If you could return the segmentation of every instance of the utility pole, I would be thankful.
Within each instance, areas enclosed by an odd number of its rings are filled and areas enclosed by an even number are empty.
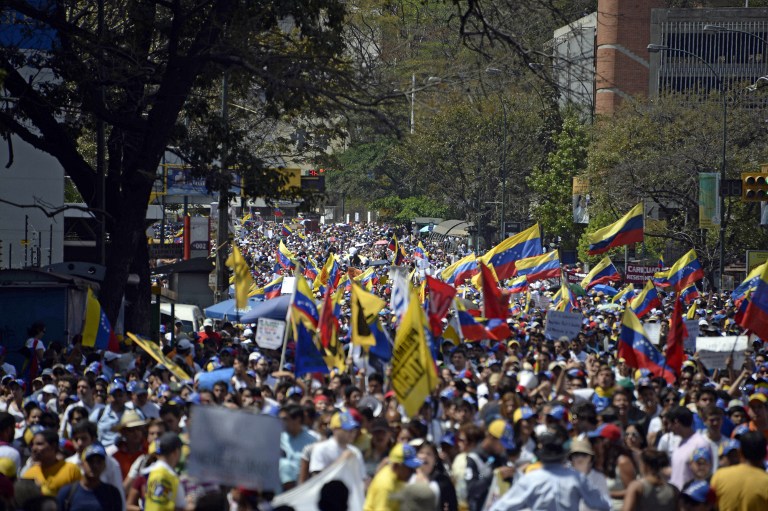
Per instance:
[[[221,175],[219,188],[218,217],[216,260],[216,277],[217,289],[215,299],[217,303],[223,300],[229,287],[228,274],[225,263],[228,254],[229,236],[228,208],[229,200],[228,195],[229,191],[227,186],[228,180],[224,178],[228,168],[228,150],[226,140],[222,142]],[[221,114],[225,129],[225,137],[228,130],[228,72],[225,71],[222,84],[222,93]]]
[[[98,213],[97,221],[98,227],[96,244],[99,262],[103,267],[106,263],[106,177],[105,152],[105,131],[104,122],[101,118],[97,116],[96,123],[96,172],[98,181],[97,186],[97,195],[99,207],[102,211]],[[101,44],[103,42],[104,20],[104,0],[98,0],[97,27],[98,38]],[[102,65],[101,60],[97,60],[99,85],[98,86],[99,100],[106,108],[103,80]]]

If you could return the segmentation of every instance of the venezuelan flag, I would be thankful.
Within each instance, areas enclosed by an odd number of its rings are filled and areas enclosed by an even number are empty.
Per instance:
[[[457,301],[457,315],[462,337],[466,340],[482,340],[487,338],[487,332],[484,325],[476,321],[472,315]]]
[[[561,269],[560,265],[559,252],[556,250],[551,252],[536,256],[524,258],[516,261],[514,270],[516,275],[524,275],[529,283],[541,280],[559,278]]]
[[[265,300],[265,293],[264,288],[258,287],[254,283],[250,289],[248,295],[249,298],[253,297],[254,298],[261,300]]]
[[[526,258],[540,255],[542,252],[542,247],[539,224],[538,223],[524,231],[510,237],[503,241],[487,252],[481,257],[477,259],[487,266],[493,266],[498,277],[502,281],[507,279],[514,275],[516,261]]]
[[[414,250],[413,257],[416,259],[426,259],[428,255],[421,241],[419,241],[417,246]]]
[[[314,281],[313,287],[314,291],[319,291],[324,294],[326,289],[327,288],[334,289],[337,287],[342,276],[341,268],[336,258],[333,254],[329,254],[328,258]]]
[[[612,300],[613,303],[618,303],[622,299],[629,301],[635,296],[636,291],[633,284],[630,284],[627,286],[614,296]]]
[[[293,231],[287,225],[283,224],[282,223],[281,231],[281,235],[284,237],[288,237],[292,235]]]
[[[354,280],[360,283],[367,291],[371,291],[373,285],[378,282],[378,278],[373,267],[369,267],[363,272],[361,274],[354,278]]]
[[[510,287],[507,288],[507,291],[512,294],[517,294],[524,293],[528,288],[528,281],[525,275],[516,278],[512,280]]]
[[[768,264],[764,264],[760,267],[763,269],[752,291],[749,295],[747,304],[743,314],[738,317],[741,326],[753,332],[764,341],[768,341]]]
[[[405,254],[402,248],[397,239],[396,235],[393,234],[393,238],[390,242],[388,247],[393,253],[392,266],[399,266],[403,264],[405,260]]]
[[[698,259],[696,252],[692,249],[678,260],[667,272],[657,272],[654,276],[654,282],[661,287],[670,287],[679,292],[704,277],[704,271]]]
[[[454,263],[441,272],[441,277],[444,282],[457,286],[463,283],[463,282],[479,272],[477,261],[473,253],[467,256]]]
[[[267,300],[280,296],[282,287],[283,277],[281,276],[275,279],[268,284],[263,288],[264,298]]]
[[[595,255],[603,253],[607,251],[611,248],[622,246],[643,241],[644,215],[643,208],[643,204],[639,203],[620,219],[616,222],[587,235],[587,239],[590,244],[588,251],[588,255]]]
[[[587,275],[581,282],[581,287],[587,290],[596,285],[619,281],[620,277],[619,273],[609,257],[604,257],[599,263],[595,265]]]
[[[314,282],[319,272],[317,268],[317,264],[311,257],[307,257],[306,264],[303,271],[303,275]]]
[[[755,289],[766,266],[768,266],[768,262],[765,263],[760,265],[751,271],[746,278],[732,293],[731,297],[735,302],[748,297]]]
[[[645,286],[631,302],[630,307],[635,315],[640,318],[648,314],[652,309],[661,307],[661,301],[659,297],[655,286],[652,280],[648,280]]]
[[[663,355],[652,345],[639,319],[630,308],[626,308],[623,317],[618,346],[618,356],[625,359],[629,366],[638,369],[649,369],[654,376],[662,376],[672,385],[676,380],[673,370],[667,365]]]
[[[89,287],[86,298],[85,322],[82,332],[82,345],[100,350],[104,350],[108,349],[110,342],[110,337],[113,335],[111,326],[108,319],[99,302]]]
[[[575,299],[567,284],[563,284],[558,291],[552,298],[551,306],[555,311],[569,312],[573,311],[575,307],[574,308]]]
[[[310,331],[314,331],[318,327],[319,313],[312,292],[305,278],[300,275],[296,275],[296,288],[292,298],[291,306],[292,314],[295,314],[297,319],[304,323]]]
[[[294,254],[286,247],[282,240],[281,240],[278,247],[277,256],[277,260],[279,265],[283,268],[290,270],[295,270],[296,267]]]
[[[690,304],[694,300],[700,297],[698,290],[695,284],[691,284],[691,285],[684,289],[680,294],[683,300],[684,304]]]

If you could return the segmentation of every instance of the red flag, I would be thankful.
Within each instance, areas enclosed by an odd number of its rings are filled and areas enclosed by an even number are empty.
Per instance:
[[[337,335],[338,327],[339,327],[338,320],[334,314],[334,305],[330,285],[326,290],[323,300],[323,304],[320,313],[318,328],[319,338],[323,347],[325,348],[329,348],[333,339]]]
[[[457,289],[448,284],[442,282],[430,276],[426,276],[426,285],[429,293],[428,308],[428,314],[429,322],[433,335],[438,336],[442,334],[443,327],[442,320],[446,315],[453,300],[457,293]]]
[[[666,363],[669,368],[673,370],[676,375],[680,374],[684,356],[684,342],[688,335],[688,332],[683,317],[683,302],[679,293],[676,297],[673,311],[670,322],[670,326],[667,338]]]
[[[488,267],[481,263],[478,263],[480,268],[481,276],[483,300],[484,304],[484,316],[489,319],[494,318],[505,320],[508,314],[508,295],[503,294],[499,288],[493,274]]]

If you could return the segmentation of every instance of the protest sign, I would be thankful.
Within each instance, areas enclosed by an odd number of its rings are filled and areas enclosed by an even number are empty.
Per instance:
[[[696,339],[699,335],[700,329],[698,322],[699,320],[696,319],[692,320],[684,320],[688,335],[684,342],[684,350],[692,352],[696,350]]]
[[[723,337],[696,337],[696,351],[698,352],[700,361],[709,369],[723,369],[727,366],[725,362],[728,356],[733,356],[733,367],[737,368],[741,367],[745,359],[745,351],[748,345],[748,336],[727,336]]]
[[[396,336],[392,361],[392,386],[399,401],[409,417],[415,416],[429,395],[438,384],[434,361],[427,345],[426,333],[428,329],[427,322],[416,291],[412,289],[408,308],[397,331]]]
[[[257,332],[256,330],[255,340],[258,346],[265,349],[278,349],[282,346],[285,330],[285,323],[284,321],[261,317],[263,318],[258,318]]]
[[[545,337],[550,340],[556,340],[563,336],[567,337],[571,339],[575,338],[581,330],[583,316],[580,314],[551,310],[547,312],[545,331]]]
[[[192,377],[187,374],[182,368],[163,354],[162,349],[160,345],[151,340],[139,338],[134,333],[126,332],[127,336],[160,364],[164,365],[179,381],[191,381]]]
[[[279,491],[281,487],[277,469],[281,457],[280,442],[280,435],[283,429],[282,422],[276,417],[220,407],[194,406],[191,410],[191,424],[189,430],[189,441],[193,448],[187,461],[187,467],[189,475],[203,481],[230,486],[237,486],[268,491]]]
[[[296,285],[295,276],[285,276],[282,281],[281,294],[291,294],[295,292]]]
[[[274,498],[270,505],[274,508],[280,506],[289,506],[296,510],[309,511],[319,511],[318,506],[320,492],[324,485],[331,481],[337,480],[345,484],[349,492],[347,504],[344,508],[351,510],[362,510],[365,498],[363,489],[362,470],[359,459],[347,450],[338,460],[321,472],[302,484]]]
[[[626,268],[625,283],[632,283],[636,285],[644,285],[648,279],[652,278],[654,274],[659,271],[658,266],[648,265],[637,265],[629,264]]]
[[[656,346],[660,345],[661,324],[656,322],[647,322],[642,325],[651,343]]]

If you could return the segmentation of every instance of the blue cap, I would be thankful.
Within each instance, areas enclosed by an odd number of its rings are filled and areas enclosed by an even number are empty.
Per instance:
[[[81,459],[86,460],[93,456],[100,456],[106,459],[107,455],[105,448],[99,443],[93,443],[84,450],[81,455]]]
[[[360,423],[356,421],[349,411],[337,412],[332,418],[329,425],[330,429],[335,429],[339,428],[346,431],[350,431],[360,427]]]
[[[712,464],[712,449],[709,447],[700,447],[695,449],[691,455],[690,461],[692,462],[705,461]]]
[[[710,486],[706,480],[696,480],[691,483],[683,490],[683,494],[696,502],[703,503],[710,501]]]
[[[457,397],[458,393],[456,389],[451,387],[447,387],[447,388],[440,392],[439,398],[443,399],[453,399]]]
[[[547,416],[555,418],[557,420],[563,420],[566,416],[567,412],[565,408],[561,405],[555,405],[547,414]]]
[[[288,389],[286,393],[286,397],[291,397],[295,395],[302,396],[304,392],[302,388],[298,386],[293,386]]]
[[[444,434],[440,441],[441,444],[445,444],[451,446],[455,446],[456,444],[456,438],[454,433],[453,432],[449,432],[445,434]]]
[[[108,392],[110,395],[118,391],[122,391],[125,392],[126,390],[125,386],[121,381],[117,380],[115,380],[110,384],[108,388]]]
[[[201,398],[199,393],[195,392],[188,394],[188,396],[186,402],[189,404],[193,404],[197,405],[201,404]]]
[[[740,441],[735,439],[729,439],[724,443],[720,447],[719,455],[724,456],[729,454],[734,451],[739,451],[741,447],[740,446]]]
[[[418,458],[417,453],[414,447],[408,444],[398,443],[391,450],[389,454],[389,459],[390,463],[396,463],[401,464],[411,469],[415,469],[421,466],[423,462]]]

